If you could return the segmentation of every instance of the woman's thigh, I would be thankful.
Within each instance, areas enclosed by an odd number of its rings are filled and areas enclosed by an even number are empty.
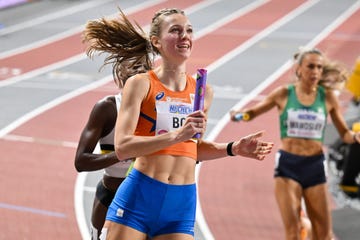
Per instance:
[[[145,240],[147,235],[133,228],[117,223],[110,221],[105,221],[105,223],[101,233],[100,240],[130,240],[128,239],[137,240]]]
[[[194,237],[188,234],[185,234],[177,233],[175,234],[166,234],[157,236],[152,239],[153,240],[194,240]]]
[[[301,206],[302,190],[301,185],[297,182],[291,179],[282,177],[275,177],[275,194],[276,198],[281,214],[284,224],[288,227],[293,226],[297,226],[299,223]]]
[[[306,205],[306,209],[309,217],[313,225],[317,228],[317,227],[330,229],[331,223],[331,217],[329,205],[327,185],[325,184],[321,184],[308,188],[304,190],[304,197]]]

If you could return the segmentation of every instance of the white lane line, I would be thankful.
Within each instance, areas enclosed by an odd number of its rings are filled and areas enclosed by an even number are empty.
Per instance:
[[[31,71],[21,75],[6,79],[7,80],[0,81],[0,87],[4,87],[14,83],[40,75],[58,68],[60,68],[82,60],[87,58],[84,52],[83,54],[76,55],[68,59],[49,65]],[[201,30],[199,30],[195,37],[195,40],[202,37],[211,32],[219,28],[237,18],[253,10],[261,5],[265,4],[269,0],[258,0],[226,17]],[[214,3],[220,0],[212,0],[214,1],[202,2],[191,7],[185,10],[187,11],[192,13],[206,7],[211,3]],[[65,34],[70,35],[74,34],[74,30]],[[143,28],[145,29],[149,28],[149,25],[147,25]],[[47,43],[47,40],[44,41]],[[1,59],[1,53],[0,56]]]
[[[10,204],[0,202],[0,208],[6,209],[19,211],[24,212],[28,212],[36,214],[44,215],[54,217],[62,218],[66,218],[66,214],[57,212],[45,210],[23,206]]]
[[[62,141],[50,139],[37,138],[28,136],[23,136],[11,134],[10,134],[3,136],[2,139],[10,141],[24,142],[29,143],[37,143],[55,146],[67,147],[72,148],[77,148],[78,143],[76,142],[66,141]]]
[[[83,188],[85,192],[95,193],[96,191],[96,187],[92,187],[86,186]]]
[[[252,46],[282,26],[304,12],[321,0],[312,0],[314,1],[310,1],[306,2],[277,21],[253,37],[247,40],[247,41],[240,45],[232,51],[226,54],[221,58],[210,65],[208,66],[208,70],[212,71],[222,65],[234,58],[239,54]]]
[[[82,53],[74,56],[65,60],[36,69],[21,75],[16,76],[0,81],[0,87],[3,87],[40,75],[58,68],[64,67],[73,63],[78,62],[87,58],[86,54]],[[203,29],[198,31],[195,35],[195,40],[198,39],[230,22],[235,19],[253,10],[261,5],[265,4],[269,0],[258,0],[239,10],[230,15],[225,18],[218,21]],[[192,13],[206,7],[211,3],[214,3],[220,0],[214,0],[207,2],[202,2],[186,9],[185,11]],[[61,34],[65,36],[69,36],[78,32],[80,28],[76,29]],[[49,39],[42,41],[42,45],[48,44]],[[129,9],[128,12],[138,10],[134,6],[134,9]],[[149,24],[144,27],[144,30],[149,28]],[[1,59],[1,53],[0,56]]]
[[[0,36],[1,36],[18,31],[24,30],[24,29],[32,27],[60,18],[73,14],[92,8],[94,8],[100,5],[103,5],[104,3],[112,1],[113,0],[92,0],[94,1],[89,1],[81,4],[61,10],[35,18],[31,19],[31,21],[20,22],[20,23],[9,26],[2,29],[0,29]]]
[[[42,74],[52,71],[56,69],[62,68],[69,65],[76,63],[87,58],[86,54],[84,53],[80,53],[82,54],[75,55],[70,58],[51,64],[30,71],[21,75],[20,75],[3,80],[0,81],[0,88],[3,87],[28,79],[33,78]]]
[[[24,53],[43,46],[50,44],[54,42],[59,41],[68,37],[75,35],[79,33],[83,30],[84,26],[85,25],[81,25],[62,32],[51,36],[52,37],[45,38],[41,40],[33,42],[30,44],[25,45],[6,51],[0,53],[0,60],[4,59],[5,58],[11,57],[15,55]]]
[[[47,22],[47,21],[66,16],[89,8],[94,7],[105,2],[101,0],[97,0],[89,3],[83,4],[87,6],[78,6],[51,14],[46,15],[27,22],[26,23],[22,23],[6,28],[0,30],[0,36],[9,33],[17,31]],[[0,53],[0,59],[8,57],[28,51],[52,43],[79,33],[83,30],[85,23],[58,34],[56,34],[48,38],[34,42],[30,44],[23,46],[7,51]],[[164,2],[167,0],[150,0],[140,4],[123,10],[128,14],[131,14],[162,2]],[[118,14],[113,14],[108,17],[117,15]],[[106,2],[109,2],[113,0],[108,0]]]
[[[196,34],[197,37],[200,38],[218,29],[232,21],[246,14],[263,5],[268,2],[270,1],[268,0],[257,0],[242,8],[215,22],[203,29],[198,31]]]
[[[75,184],[74,189],[74,202],[75,214],[80,233],[82,237],[83,240],[90,239],[91,239],[90,232],[89,233],[90,226],[89,228],[89,223],[85,215],[84,206],[84,205],[85,183],[87,178],[88,172],[80,172],[82,173],[78,173]]]

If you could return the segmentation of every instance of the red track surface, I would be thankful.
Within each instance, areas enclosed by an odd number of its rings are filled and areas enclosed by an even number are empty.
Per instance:
[[[77,174],[73,165],[75,149],[61,145],[64,141],[77,142],[82,128],[94,103],[100,98],[112,92],[113,82],[83,94],[49,110],[25,123],[10,133],[10,135],[29,136],[33,137],[32,142],[14,141],[0,138],[0,151],[6,152],[8,158],[2,160],[3,167],[0,176],[0,187],[9,193],[0,195],[0,202],[15,206],[29,207],[30,209],[17,211],[13,209],[0,208],[0,228],[8,230],[0,235],[0,239],[39,239],[43,238],[50,239],[80,239],[74,212],[74,185]],[[282,227],[272,191],[273,154],[263,162],[236,158],[203,164],[201,169],[199,191],[202,208],[207,221],[216,239],[253,239],[282,239]],[[196,41],[193,56],[189,64],[188,72],[194,72],[197,68],[206,66],[241,44],[302,3],[300,0],[288,1],[275,0],[268,3],[252,12],[241,17]],[[83,52],[83,47],[80,42],[80,33],[59,41],[0,61],[0,65],[22,69],[25,73],[68,58]],[[360,49],[360,41],[354,41],[351,36],[359,33],[357,21],[360,17],[360,12],[357,13],[319,45],[329,56],[345,62],[350,66],[354,63],[358,53],[355,49]],[[275,111],[271,111],[254,122],[237,124],[229,123],[215,140],[224,141],[261,129],[266,130],[265,138],[279,144],[277,131],[278,125]],[[147,24],[140,19],[150,19],[156,8],[172,5],[184,8],[196,2],[195,1],[168,1],[130,16],[142,25]],[[288,81],[288,76],[283,76],[261,94],[265,94],[281,83]],[[252,30],[253,35],[238,36],[234,29]],[[56,55],[49,56],[49,49],[59,49]],[[31,209],[40,209],[49,212],[33,213]],[[282,8],[278,7],[281,1]]]

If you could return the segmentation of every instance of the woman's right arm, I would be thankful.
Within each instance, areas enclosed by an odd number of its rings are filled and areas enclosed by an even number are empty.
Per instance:
[[[202,134],[204,131],[206,123],[205,119],[206,117],[202,111],[197,111],[188,115],[183,126],[178,130],[154,136],[135,136],[134,134],[140,114],[141,105],[149,90],[149,82],[147,74],[139,74],[132,77],[127,80],[123,90],[122,101],[116,124],[115,133],[115,151],[119,159],[130,158],[147,155],[160,150],[173,144],[185,141],[192,138],[194,134],[198,132]]]
[[[106,154],[97,154],[93,152],[100,138],[110,133],[113,128],[115,124],[116,116],[116,106],[114,102],[110,98],[106,98],[96,103],[93,108],[91,112],[87,123],[82,131],[76,152],[74,165],[78,172],[87,171],[93,171],[102,169],[112,165],[119,161],[116,156],[114,152]]]
[[[249,119],[247,120],[251,120],[264,113],[270,110],[274,107],[276,106],[280,109],[278,110],[281,111],[284,105],[285,101],[287,97],[287,90],[286,86],[281,86],[272,91],[272,92],[261,101],[250,108],[235,110],[230,111],[230,116],[232,121],[238,121],[235,116],[236,114],[241,113],[245,114],[244,113],[248,114]]]

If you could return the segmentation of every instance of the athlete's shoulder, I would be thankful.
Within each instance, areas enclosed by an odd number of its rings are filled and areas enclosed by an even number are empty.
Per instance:
[[[95,107],[103,109],[103,108],[107,108],[111,107],[116,106],[116,104],[115,95],[110,95],[106,96],[99,100],[95,105]]]
[[[148,94],[150,87],[149,74],[147,73],[141,73],[133,76],[129,78],[126,82],[122,92],[122,101],[124,101],[128,103],[129,100],[132,101],[136,99],[144,99],[147,94]]]
[[[277,87],[271,92],[270,96],[271,95],[278,98],[283,98],[287,96],[289,91],[289,87],[292,85],[282,85]]]
[[[149,72],[145,73],[140,73],[133,76],[127,79],[125,86],[128,85],[134,85],[138,86],[145,85],[149,84],[149,78],[150,80]]]
[[[111,95],[113,96],[107,96],[97,101],[92,110],[89,116],[88,123],[88,128],[102,130],[100,131],[109,132],[108,128],[109,126],[113,126],[116,120],[117,114],[117,110],[115,100],[115,96]]]

